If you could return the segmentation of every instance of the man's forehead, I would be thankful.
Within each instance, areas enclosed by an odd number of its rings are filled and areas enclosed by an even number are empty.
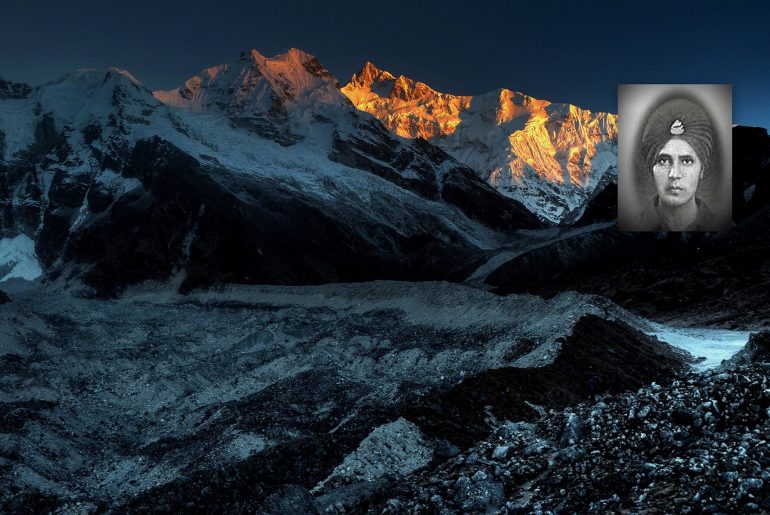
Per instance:
[[[659,154],[679,155],[693,155],[695,154],[694,150],[690,144],[686,141],[682,139],[678,138],[672,138],[663,146],[659,152]]]

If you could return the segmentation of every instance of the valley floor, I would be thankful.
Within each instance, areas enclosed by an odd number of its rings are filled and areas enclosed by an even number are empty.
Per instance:
[[[67,509],[78,512],[127,511],[249,511],[272,504],[289,513],[291,502],[309,502],[307,510],[347,503],[359,512],[384,495],[398,500],[391,478],[406,477],[407,484],[456,457],[511,422],[543,425],[553,411],[573,406],[596,394],[620,395],[657,381],[666,385],[690,368],[691,358],[644,333],[670,340],[671,329],[645,320],[600,297],[567,292],[547,300],[533,295],[501,296],[458,284],[385,282],[300,287],[228,286],[183,296],[164,289],[134,288],[115,301],[83,298],[50,286],[16,280],[2,284],[10,300],[0,305],[0,486],[2,511]],[[708,358],[699,367],[716,365],[713,345],[687,348]],[[748,334],[730,333],[736,351]]]

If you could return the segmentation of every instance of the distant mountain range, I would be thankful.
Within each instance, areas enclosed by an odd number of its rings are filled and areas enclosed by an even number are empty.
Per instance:
[[[574,223],[582,214],[587,202],[608,184],[617,181],[617,116],[609,113],[593,113],[570,104],[553,103],[506,89],[500,89],[476,96],[461,96],[438,92],[427,85],[401,75],[397,77],[368,62],[342,89],[355,106],[376,116],[393,133],[406,138],[423,138],[435,144],[460,161],[477,171],[482,178],[503,194],[519,201],[544,221],[554,224]]]
[[[373,117],[354,108],[338,88],[337,80],[312,56],[295,49],[270,59],[254,51],[242,54],[236,61],[205,70],[173,91],[152,93],[125,70],[80,70],[37,88],[6,82],[0,83],[0,236],[35,242],[36,255],[51,278],[79,278],[98,292],[110,295],[125,286],[148,279],[178,278],[183,289],[222,281],[289,284],[380,279],[459,279],[470,271],[513,229],[541,227],[539,220],[518,202],[499,194],[473,171],[430,143],[393,136]]]
[[[560,225],[588,225],[616,218],[616,116],[540,100],[504,89],[473,97],[442,94],[424,84],[379,70],[369,62],[343,87],[315,57],[294,49],[270,59],[255,51],[245,52],[232,62],[208,68],[173,90],[152,92],[124,69],[80,70],[37,88],[0,79],[0,278],[46,276],[50,279],[83,284],[100,295],[115,295],[127,286],[148,280],[174,281],[182,291],[223,282],[274,284],[308,284],[382,279],[413,280],[485,281],[495,287],[519,289],[535,281],[548,291],[555,287],[532,271],[555,260],[534,257],[573,244],[592,248],[577,253],[602,271],[618,265],[615,253],[602,251],[610,241],[628,250],[658,248],[641,239],[606,229],[608,240],[593,246],[582,228],[563,236],[516,231]],[[765,130],[735,127],[735,221],[762,210],[767,203],[767,135]],[[560,276],[576,281],[583,275],[558,266]],[[523,253],[522,242],[535,250]]]

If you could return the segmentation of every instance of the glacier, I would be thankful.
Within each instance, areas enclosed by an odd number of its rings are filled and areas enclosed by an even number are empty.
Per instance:
[[[0,239],[0,274],[4,274],[0,279],[0,283],[15,278],[20,278],[31,282],[41,276],[43,272],[36,255],[34,241],[25,234],[20,234],[12,238],[4,238]]]

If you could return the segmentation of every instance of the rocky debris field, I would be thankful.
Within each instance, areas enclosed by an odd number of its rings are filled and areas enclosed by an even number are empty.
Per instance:
[[[532,423],[506,421],[497,425],[489,437],[437,467],[400,478],[387,478],[368,490],[370,497],[330,496],[334,502],[315,506],[322,513],[661,513],[762,513],[770,511],[770,380],[770,333],[753,336],[747,350],[720,368],[704,373],[686,373],[666,387],[653,383],[632,393],[605,395],[563,410],[550,410]]]
[[[390,491],[389,477],[407,477],[404,486],[477,444],[506,419],[539,423],[540,418],[603,392],[618,395],[654,382],[667,385],[686,367],[687,355],[644,334],[647,323],[602,298],[568,292],[548,300],[528,295],[498,296],[465,286],[442,283],[375,283],[300,287],[230,286],[183,296],[171,290],[136,289],[116,300],[82,298],[46,285],[3,284],[9,300],[0,305],[0,512],[140,512],[247,512],[310,513],[318,507],[377,505],[379,492]]]

